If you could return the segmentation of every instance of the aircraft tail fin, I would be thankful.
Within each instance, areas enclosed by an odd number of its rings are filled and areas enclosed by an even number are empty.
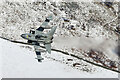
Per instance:
[[[57,26],[53,27],[52,28],[50,31],[50,32],[47,33],[48,35],[53,36],[54,32],[55,33]]]
[[[45,44],[46,51],[50,54],[51,54],[51,44],[49,43],[50,44]]]

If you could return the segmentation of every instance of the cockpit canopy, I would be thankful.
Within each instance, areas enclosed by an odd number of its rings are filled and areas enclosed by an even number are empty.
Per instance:
[[[45,29],[43,27],[39,27],[39,28],[35,30],[42,31]]]
[[[35,31],[34,30],[30,30],[31,35],[32,34],[35,34]]]

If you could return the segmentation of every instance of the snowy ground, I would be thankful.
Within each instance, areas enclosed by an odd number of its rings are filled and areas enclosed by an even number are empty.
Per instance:
[[[0,53],[2,56],[2,77],[5,78],[118,78],[118,74],[114,72],[108,70],[102,69],[104,68],[97,67],[93,65],[89,64],[85,62],[84,63],[93,67],[90,67],[95,69],[91,69],[96,71],[91,72],[87,72],[78,70],[72,67],[60,62],[53,60],[49,58],[47,58],[49,56],[50,58],[49,54],[44,54],[43,57],[45,57],[45,58],[43,62],[42,63],[38,63],[37,60],[35,60],[36,55],[34,54],[34,50],[21,47],[26,45],[23,45],[12,43],[8,41],[1,39],[0,40],[0,44],[2,44],[0,51],[1,49],[2,51]],[[71,58],[68,56],[64,55],[60,53],[54,52],[52,50],[52,54],[51,55],[57,59],[57,58],[60,59],[60,55],[62,57]],[[48,56],[46,57],[44,56]]]
[[[2,60],[0,55],[0,79],[2,78],[2,67],[1,69],[2,65]],[[3,54],[1,53],[2,51],[2,47],[1,45],[0,48],[0,54]],[[0,45],[3,43],[1,42],[0,42]]]

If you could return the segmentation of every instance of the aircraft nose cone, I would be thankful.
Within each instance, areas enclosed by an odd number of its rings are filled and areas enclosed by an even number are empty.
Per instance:
[[[21,37],[24,38],[25,38],[25,34],[22,34]]]

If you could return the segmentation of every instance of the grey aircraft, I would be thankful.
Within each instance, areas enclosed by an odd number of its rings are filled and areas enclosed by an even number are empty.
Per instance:
[[[37,56],[36,60],[37,58],[38,62],[42,62],[43,58],[41,56],[41,52],[43,52],[42,48],[41,50],[40,48],[40,44],[44,44],[45,48],[46,48],[46,52],[51,53],[51,45],[54,33],[55,33],[57,27],[56,26],[51,28],[51,30],[47,33],[45,33],[43,32],[45,28],[48,24],[50,21],[51,20],[54,18],[52,16],[48,16],[39,28],[35,30],[30,30],[30,33],[22,34],[21,37],[28,40],[27,42],[30,44],[34,45],[35,51]]]

